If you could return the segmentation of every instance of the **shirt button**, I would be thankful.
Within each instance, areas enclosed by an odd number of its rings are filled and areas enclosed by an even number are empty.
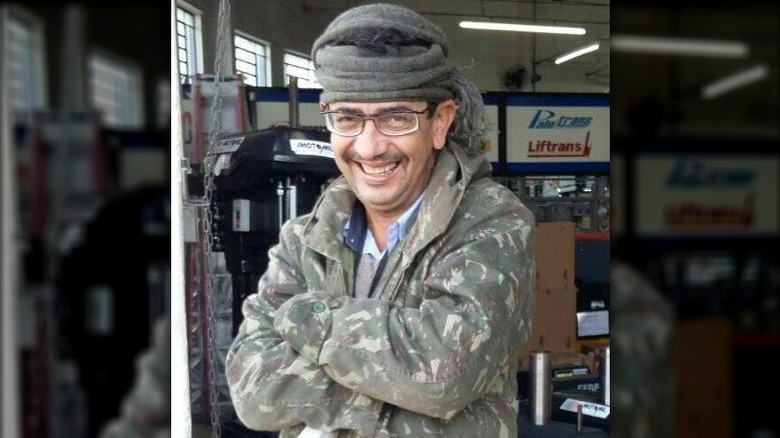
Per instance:
[[[324,312],[327,308],[327,306],[321,302],[315,302],[312,308],[315,313],[320,313]]]

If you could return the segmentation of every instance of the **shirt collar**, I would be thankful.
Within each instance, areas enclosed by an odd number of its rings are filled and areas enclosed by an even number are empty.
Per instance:
[[[383,253],[379,249],[372,234],[367,226],[367,221],[363,205],[359,202],[355,202],[351,216],[346,222],[343,231],[344,239],[347,244],[353,251],[371,255],[376,259],[382,258]],[[395,221],[390,226],[388,230],[388,242],[387,251],[392,251],[395,245],[405,237],[409,223],[415,215],[421,204],[425,191],[423,191],[413,204]]]

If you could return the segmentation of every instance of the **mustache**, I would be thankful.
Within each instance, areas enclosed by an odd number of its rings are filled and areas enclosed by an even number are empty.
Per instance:
[[[396,152],[390,152],[381,154],[370,159],[365,159],[359,155],[356,151],[352,150],[344,153],[344,159],[352,161],[377,162],[392,162],[401,161],[404,157],[403,155]]]

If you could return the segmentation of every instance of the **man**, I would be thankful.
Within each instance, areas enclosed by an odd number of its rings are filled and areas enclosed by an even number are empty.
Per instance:
[[[430,21],[405,7],[383,4],[356,7],[338,16],[315,42],[311,53],[322,89],[321,104],[341,178],[328,187],[309,214],[289,221],[281,230],[279,243],[269,251],[269,268],[259,281],[258,293],[247,298],[242,308],[245,318],[227,356],[227,378],[237,416],[248,428],[281,431],[283,437],[309,436],[516,437],[516,370],[519,348],[529,335],[534,266],[532,255],[533,216],[511,191],[489,179],[490,166],[482,154],[484,124],[481,96],[475,86],[447,62],[448,42],[442,31]]]

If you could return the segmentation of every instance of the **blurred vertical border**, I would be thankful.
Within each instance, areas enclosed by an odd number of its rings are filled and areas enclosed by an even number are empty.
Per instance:
[[[676,1],[620,0],[611,5],[612,187],[615,223],[612,233],[613,258],[624,260],[659,290],[674,310],[675,324],[670,347],[670,365],[675,384],[673,403],[675,436],[740,437],[778,437],[780,426],[772,403],[762,403],[778,392],[778,380],[762,371],[777,358],[780,342],[780,267],[778,260],[780,221],[778,202],[779,85],[780,8],[771,1]],[[680,43],[705,43],[710,54],[679,53]],[[669,54],[669,48],[638,46],[653,40],[676,45],[677,54]],[[642,385],[651,390],[656,382],[646,381]],[[617,362],[615,368],[633,365]]]
[[[2,403],[1,437],[96,437],[107,423],[121,416],[120,408],[137,386],[143,354],[151,349],[156,326],[169,315],[170,299],[170,4],[155,2],[23,2],[0,2],[0,122],[2,130],[2,307]]]

